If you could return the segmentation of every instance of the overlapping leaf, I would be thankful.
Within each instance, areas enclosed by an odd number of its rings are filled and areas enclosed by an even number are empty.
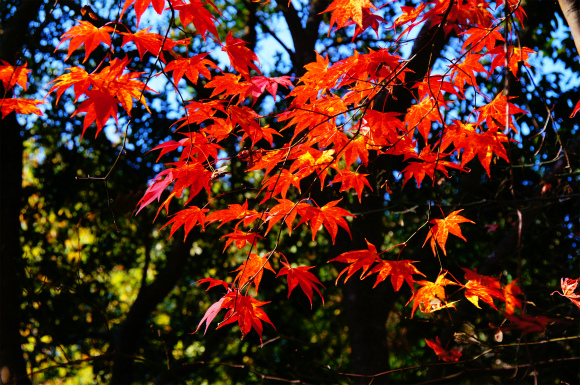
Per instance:
[[[288,289],[288,298],[295,287],[299,285],[302,290],[307,296],[310,302],[312,309],[312,303],[313,289],[317,292],[321,298],[324,305],[324,299],[317,285],[324,287],[315,275],[308,271],[315,266],[306,267],[308,266],[291,267],[287,262],[281,261],[284,267],[279,272],[276,277],[287,275]]]
[[[462,234],[459,225],[461,223],[476,223],[457,214],[464,210],[458,210],[453,212],[443,219],[435,219],[430,221],[434,226],[429,231],[425,240],[424,244],[426,244],[427,240],[431,239],[430,244],[434,255],[436,256],[436,245],[440,246],[446,256],[445,245],[447,241],[449,233],[450,233],[466,241],[465,237]]]

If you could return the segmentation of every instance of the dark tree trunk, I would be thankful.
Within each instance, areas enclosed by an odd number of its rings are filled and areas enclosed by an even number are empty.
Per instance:
[[[16,119],[16,114],[12,113],[0,122],[0,178],[2,185],[0,192],[0,379],[2,384],[30,383],[27,376],[26,367],[21,348],[22,340],[20,333],[20,324],[23,320],[21,308],[24,274],[20,236],[20,213],[22,197],[23,140],[21,134],[21,128]]]
[[[24,272],[20,236],[20,212],[22,205],[23,138],[22,129],[16,118],[15,113],[11,113],[0,121],[0,178],[2,185],[0,192],[0,384],[25,384],[30,383],[26,370],[26,366],[21,348],[22,340],[20,333],[20,325],[23,320],[21,308],[23,289]],[[41,0],[26,1],[9,19],[2,21],[1,27],[3,32],[0,36],[0,59],[14,65],[25,47],[29,34],[28,25],[37,18],[39,9],[43,5]],[[0,98],[8,98],[12,97],[12,91],[7,91],[0,85]]]
[[[142,286],[138,295],[120,329],[117,340],[116,351],[118,355],[114,363],[111,384],[132,384],[134,369],[134,356],[138,349],[145,329],[150,316],[153,311],[171,291],[179,280],[184,270],[184,266],[187,260],[192,241],[180,242],[180,236],[176,234],[176,243],[168,255],[166,265],[159,273],[151,284]],[[146,274],[147,267],[144,267],[144,274]],[[191,234],[190,239],[194,238]]]

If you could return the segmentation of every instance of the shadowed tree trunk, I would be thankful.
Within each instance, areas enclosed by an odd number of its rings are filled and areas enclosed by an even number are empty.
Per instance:
[[[31,382],[27,377],[26,366],[21,348],[22,340],[20,333],[20,325],[23,321],[21,308],[24,276],[22,249],[20,242],[20,212],[22,205],[23,138],[23,129],[17,121],[15,113],[11,113],[0,122],[0,178],[2,185],[0,192],[0,384],[26,384]],[[3,31],[0,35],[0,58],[12,65],[23,64],[17,63],[29,37],[29,25],[31,21],[36,20],[42,4],[42,0],[31,0],[23,3],[10,18],[2,22],[0,27]],[[12,95],[12,91],[7,91],[0,84],[0,97],[9,99]]]

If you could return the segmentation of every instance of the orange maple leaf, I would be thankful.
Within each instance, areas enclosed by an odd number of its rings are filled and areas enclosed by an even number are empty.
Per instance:
[[[516,309],[522,310],[522,302],[517,296],[521,295],[522,293],[521,289],[516,285],[517,279],[504,286],[505,305],[507,314],[514,314]]]
[[[211,61],[205,58],[209,53],[202,53],[189,58],[179,58],[170,62],[165,68],[165,72],[173,71],[173,82],[176,87],[184,75],[194,84],[196,85],[200,74],[211,81],[211,73],[207,67],[211,67],[215,69],[218,69],[217,65]]]
[[[335,239],[339,225],[346,230],[351,238],[352,238],[349,227],[346,221],[343,217],[347,216],[356,217],[341,207],[334,207],[341,200],[337,200],[328,203],[322,207],[309,207],[305,209],[305,212],[299,224],[309,222],[313,234],[312,237],[313,242],[318,229],[323,225],[331,235],[333,244],[335,243]]]
[[[497,310],[496,306],[493,302],[493,298],[497,298],[502,300],[506,299],[500,290],[484,285],[481,283],[476,281],[470,280],[464,286],[466,290],[464,294],[466,298],[478,308],[480,308],[478,301],[480,299],[488,304]]]
[[[186,45],[189,41],[188,39],[176,41],[165,37],[156,33],[152,33],[146,32],[152,27],[148,27],[135,33],[128,33],[122,32],[119,34],[123,35],[122,47],[131,42],[132,42],[136,45],[141,61],[145,53],[148,52],[155,56],[159,55],[162,49],[170,51],[173,48],[178,45]],[[162,54],[160,57],[163,62],[166,62]]]
[[[407,130],[412,133],[415,127],[427,142],[431,127],[433,122],[440,122],[440,115],[438,111],[440,106],[436,104],[435,100],[429,97],[423,99],[420,103],[412,105],[408,110],[405,118],[405,122],[407,125]]]
[[[71,86],[74,86],[75,102],[77,101],[79,97],[87,91],[91,85],[90,76],[84,69],[77,67],[66,68],[69,73],[63,74],[47,84],[55,83],[48,92],[51,93],[55,90],[57,91],[57,104],[64,91]]]
[[[474,87],[479,90],[476,79],[476,73],[487,73],[480,61],[483,55],[468,53],[465,57],[463,61],[452,65],[452,78],[455,74],[454,83],[458,89],[463,90],[466,83]]]
[[[465,222],[476,223],[457,214],[464,210],[457,210],[448,215],[445,219],[435,219],[430,221],[434,226],[429,230],[423,246],[427,243],[427,240],[431,239],[430,244],[435,257],[436,255],[436,245],[438,244],[446,255],[445,245],[449,234],[450,233],[466,241],[465,237],[463,237],[459,224]]]
[[[580,279],[561,278],[561,284],[562,292],[554,291],[551,295],[556,293],[567,298],[580,308],[580,293],[575,292]]]
[[[89,56],[97,47],[101,42],[110,47],[111,45],[111,40],[110,33],[113,32],[113,28],[106,26],[99,28],[96,27],[88,21],[75,20],[81,24],[73,27],[61,36],[61,41],[56,49],[64,42],[70,39],[67,57],[65,58],[65,62],[77,48],[84,44],[85,48],[85,56],[83,63],[87,60]]]
[[[398,291],[401,287],[404,281],[407,282],[411,289],[414,291],[414,280],[412,276],[414,274],[425,275],[418,270],[413,264],[418,262],[416,261],[404,260],[398,261],[380,260],[379,264],[374,267],[369,274],[378,273],[377,279],[373,287],[373,288],[386,279],[390,274],[391,278],[391,282],[395,291]]]
[[[4,65],[0,65],[0,79],[2,82],[5,91],[7,91],[13,87],[17,84],[21,86],[25,90],[27,90],[27,76],[31,71],[26,68],[27,64],[26,61],[23,66],[16,67],[12,66],[7,61],[1,60]]]
[[[416,310],[419,307],[422,312],[429,313],[446,308],[455,307],[454,304],[458,301],[450,302],[446,302],[446,298],[444,286],[449,285],[458,285],[458,284],[445,278],[446,272],[437,277],[436,282],[424,281],[417,281],[415,282],[423,286],[415,292],[406,304],[407,305],[413,300],[412,319]]]
[[[427,339],[424,340],[430,348],[434,350],[439,359],[448,362],[457,362],[463,354],[459,350],[453,349],[448,350],[442,347],[439,337],[436,337],[436,340],[434,341]]]
[[[238,96],[237,104],[242,104],[249,95],[250,95],[252,87],[251,82],[243,81],[241,75],[237,75],[230,73],[225,73],[222,75],[216,76],[204,85],[205,88],[215,88],[212,92],[211,97],[224,93],[221,97],[222,98],[230,96]]]
[[[10,98],[8,99],[0,99],[0,108],[2,116],[2,119],[7,115],[13,111],[19,114],[28,115],[30,114],[43,115],[42,111],[35,106],[37,105],[45,103],[44,101],[32,99],[24,99]]]
[[[324,299],[317,285],[324,287],[315,275],[309,272],[314,266],[306,267],[308,266],[291,267],[289,263],[282,261],[281,262],[284,266],[279,272],[276,277],[287,275],[288,289],[288,298],[295,287],[299,285],[302,290],[307,296],[310,302],[312,308],[313,289],[319,294],[324,305]]]
[[[480,112],[478,119],[478,125],[485,120],[488,127],[494,133],[504,130],[506,127],[506,123],[508,123],[510,128],[517,134],[517,130],[513,122],[512,114],[527,113],[527,111],[521,109],[508,100],[516,97],[508,97],[500,93],[492,100],[492,101],[485,105],[474,110]],[[508,109],[509,111],[509,119],[507,120]]]
[[[358,197],[360,203],[361,201],[363,188],[366,186],[372,191],[373,191],[366,177],[369,174],[361,174],[347,170],[339,170],[338,174],[333,180],[330,184],[333,184],[338,182],[342,182],[339,192],[345,191],[354,188]]]
[[[462,51],[466,52],[466,47],[471,44],[471,52],[479,52],[485,48],[490,52],[495,46],[497,41],[504,41],[503,37],[499,31],[486,29],[479,27],[469,29],[460,35],[466,35],[470,36],[464,42],[462,47]]]
[[[189,187],[188,197],[185,203],[186,204],[192,199],[203,189],[205,189],[209,196],[210,192],[210,182],[213,173],[202,165],[200,161],[194,162],[197,158],[191,159],[167,164],[175,166],[172,170],[173,178],[175,183],[171,193],[177,197],[181,197],[185,189]],[[209,215],[207,220],[209,223]]]
[[[335,23],[337,25],[335,29],[339,29],[348,24],[349,20],[352,20],[359,28],[363,29],[363,9],[368,8],[377,9],[369,0],[336,0],[328,6],[328,8],[321,13],[333,11],[329,27],[329,34],[332,30]]]

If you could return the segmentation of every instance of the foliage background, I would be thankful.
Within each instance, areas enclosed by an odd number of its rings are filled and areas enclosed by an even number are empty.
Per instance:
[[[169,85],[150,97],[151,113],[136,105],[126,147],[114,168],[121,144],[123,119],[104,136],[79,138],[80,119],[71,116],[73,97],[66,92],[58,106],[52,96],[42,119],[5,118],[2,129],[2,218],[11,205],[18,209],[18,222],[2,222],[2,274],[9,272],[12,278],[3,278],[2,297],[15,297],[20,343],[32,383],[273,383],[295,381],[310,383],[370,383],[370,379],[344,373],[369,374],[410,367],[375,378],[375,383],[459,382],[554,383],[578,381],[578,367],[568,360],[578,356],[578,308],[551,293],[559,288],[559,278],[578,276],[579,207],[578,120],[567,118],[580,93],[577,52],[556,2],[522,2],[529,18],[518,40],[536,51],[535,66],[510,79],[510,91],[521,107],[531,112],[519,119],[522,134],[509,149],[511,163],[493,162],[490,179],[476,162],[469,163],[472,170],[418,189],[410,182],[404,188],[397,177],[401,164],[396,158],[376,172],[378,180],[388,180],[392,194],[375,185],[361,206],[356,196],[329,189],[325,194],[348,201],[348,209],[362,219],[354,224],[352,244],[343,231],[334,247],[322,231],[312,243],[309,232],[296,230],[292,237],[283,236],[281,248],[292,262],[317,266],[316,272],[324,285],[325,306],[316,298],[312,311],[300,292],[287,299],[287,288],[266,271],[261,291],[268,294],[268,313],[277,329],[266,327],[263,347],[252,333],[242,340],[236,328],[209,329],[206,335],[192,334],[208,306],[220,297],[219,290],[206,292],[192,283],[207,276],[223,276],[245,258],[242,252],[223,253],[222,231],[210,225],[203,234],[193,231],[185,242],[179,232],[169,241],[163,218],[153,223],[154,207],[134,216],[134,209],[156,168],[155,155],[146,152],[171,136],[171,125],[180,116],[178,99]],[[546,314],[565,321],[553,324],[543,333],[506,332],[500,344],[493,337],[504,316],[488,308],[475,312],[468,302],[454,311],[410,318],[409,291],[394,292],[386,282],[371,291],[372,282],[354,280],[335,288],[334,281],[341,266],[325,262],[347,250],[360,248],[365,235],[383,250],[410,237],[437,209],[437,204],[446,214],[460,208],[477,224],[463,227],[467,243],[452,238],[443,266],[459,278],[463,276],[459,266],[478,268],[481,274],[500,275],[505,282],[518,278],[528,300],[528,314]],[[248,42],[269,65],[268,76],[301,75],[305,64],[314,60],[314,48],[335,62],[351,54],[350,29],[328,33],[329,14],[318,15],[329,5],[325,0],[287,4],[222,1],[215,2],[227,20],[218,27],[223,37],[230,31]],[[79,19],[84,2],[69,0],[58,1],[7,1],[1,12],[3,39],[0,58],[12,62],[18,57],[33,71],[28,95],[47,93],[42,87],[84,56],[76,53],[65,64],[66,49],[56,47],[61,35]],[[228,194],[215,198],[215,208],[243,202],[259,187],[257,175],[243,172],[242,162],[232,159]],[[464,357],[478,359],[462,364],[441,364],[423,340],[437,336],[462,346]],[[421,229],[403,251],[406,259],[421,261],[421,271],[435,278],[440,265],[421,244],[428,230]],[[378,37],[369,31],[356,42],[357,50],[393,45],[393,30],[382,30]],[[97,25],[115,19],[119,8],[115,2],[95,1],[89,4],[98,15]],[[383,4],[383,17],[391,23],[411,1]],[[500,73],[478,81],[494,95],[503,85]],[[439,40],[440,53],[451,56],[459,49],[457,38]],[[147,72],[155,65],[152,56],[132,62],[134,69]],[[190,34],[193,48],[207,52],[217,47]],[[209,97],[207,89],[189,84],[188,93],[199,99]],[[259,101],[262,113],[269,113],[275,104],[269,96]],[[105,53],[102,46],[85,65],[93,69]],[[466,104],[451,113],[465,117],[470,111]],[[16,168],[23,182],[10,177],[8,168]],[[272,41],[272,33],[285,42],[287,50]],[[400,50],[409,56],[413,41]],[[110,172],[106,183],[86,177],[103,177]],[[6,239],[15,244],[15,249],[5,249]],[[404,111],[407,107],[402,99],[395,102]],[[126,54],[135,59],[137,54],[130,48]],[[135,29],[129,16],[126,26]],[[21,172],[16,160],[23,159]]]

